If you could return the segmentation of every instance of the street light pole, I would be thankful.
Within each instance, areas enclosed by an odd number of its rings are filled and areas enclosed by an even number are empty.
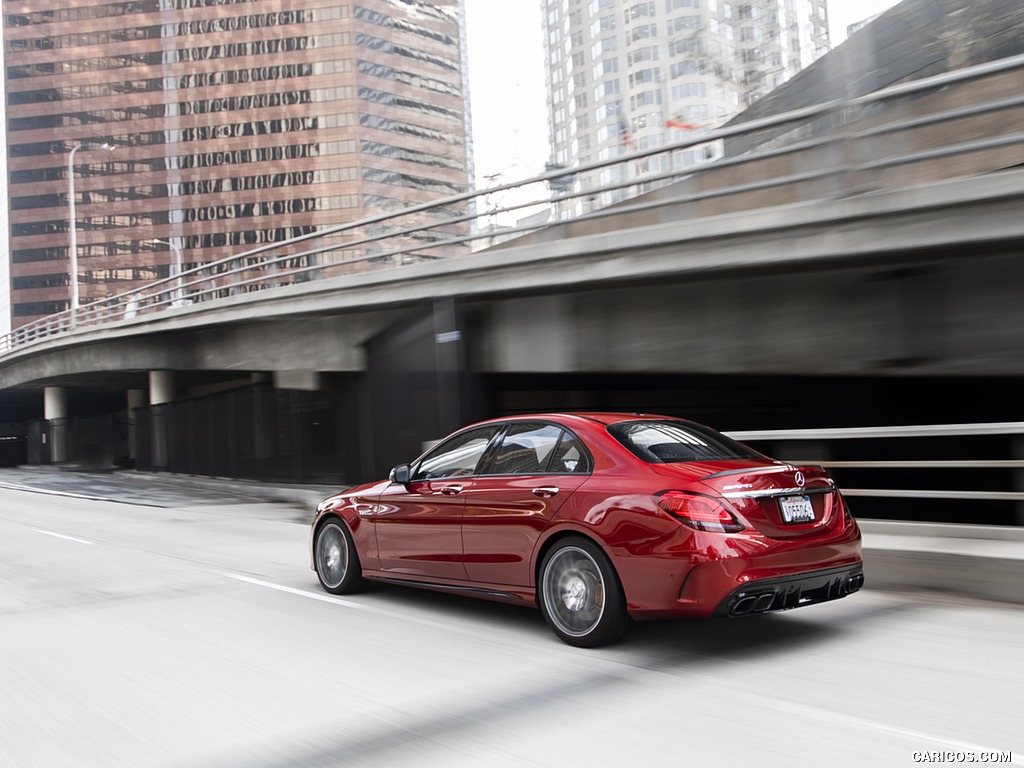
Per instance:
[[[71,325],[73,329],[77,324],[77,314],[79,305],[77,234],[74,158],[76,152],[81,149],[89,150],[100,149],[108,151],[114,150],[113,146],[106,142],[101,144],[93,143],[76,144],[70,151],[68,160],[69,208],[69,219],[70,241],[69,256]]]
[[[165,245],[171,248],[174,253],[175,259],[175,267],[178,286],[176,290],[177,294],[177,300],[182,299],[184,293],[181,276],[184,270],[183,256],[182,251],[179,246],[170,241],[155,239],[150,241],[154,244]]]

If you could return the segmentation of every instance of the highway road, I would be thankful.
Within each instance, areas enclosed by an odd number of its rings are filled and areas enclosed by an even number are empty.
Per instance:
[[[395,587],[376,587],[360,595],[336,598],[321,592],[308,566],[306,510],[208,491],[149,494],[107,489],[142,504],[0,488],[0,767],[104,766],[199,768],[299,768],[330,766],[844,766],[890,766],[1011,759],[1024,765],[1024,612],[1016,606],[867,590],[844,600],[773,616],[742,619],[640,624],[616,647],[586,651],[559,644],[536,611]]]

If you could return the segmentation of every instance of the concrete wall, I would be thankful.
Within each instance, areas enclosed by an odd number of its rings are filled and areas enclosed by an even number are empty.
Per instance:
[[[1003,254],[972,253],[969,258],[927,259],[921,262],[851,268],[730,275],[507,299],[484,307],[482,341],[475,357],[486,372],[625,372],[811,375],[892,375],[917,374],[1024,375],[1024,265],[1019,251]]]

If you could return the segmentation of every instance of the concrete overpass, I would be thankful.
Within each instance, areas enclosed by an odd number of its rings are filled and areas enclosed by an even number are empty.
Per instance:
[[[10,352],[3,357],[0,384],[4,389],[152,370],[274,372],[284,381],[294,372],[364,372],[364,343],[425,302],[454,301],[475,309],[474,326],[460,329],[475,337],[475,359],[489,372],[557,372],[603,370],[672,372],[854,374],[888,366],[911,366],[923,374],[1024,374],[1024,358],[1010,353],[1024,319],[1020,253],[1024,237],[1024,169],[836,200],[825,200],[521,245],[383,271],[340,276],[149,314],[98,327],[88,325]],[[892,291],[902,291],[904,301],[893,302]]]

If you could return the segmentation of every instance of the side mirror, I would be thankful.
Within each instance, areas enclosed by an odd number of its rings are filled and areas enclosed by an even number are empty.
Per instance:
[[[406,485],[410,482],[411,472],[411,468],[409,464],[400,464],[391,470],[389,477],[390,482],[399,484]]]

